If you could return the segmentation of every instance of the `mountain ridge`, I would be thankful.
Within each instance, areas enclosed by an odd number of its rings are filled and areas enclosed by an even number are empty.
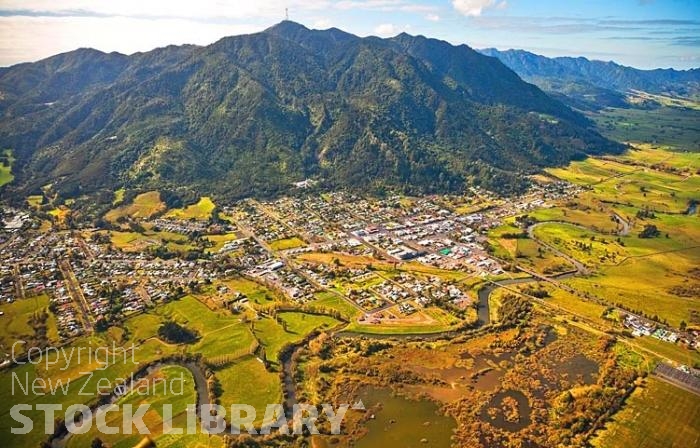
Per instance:
[[[260,33],[227,37],[207,46],[171,46],[129,56],[81,50],[21,66],[13,66],[0,75],[0,144],[15,151],[18,169],[11,190],[25,195],[50,183],[62,196],[71,197],[119,188],[190,188],[202,193],[235,197],[283,193],[293,181],[312,176],[323,180],[326,186],[375,189],[394,188],[415,192],[456,191],[472,182],[509,192],[523,187],[523,173],[584,156],[587,152],[618,151],[622,148],[591,130],[589,120],[522,80],[511,70],[465,45],[455,46],[430,38],[400,35],[390,39],[361,38],[337,29],[317,31],[292,22],[283,22]]]
[[[700,97],[700,68],[681,70],[663,68],[644,70],[622,65],[612,61],[590,60],[584,57],[557,57],[551,58],[526,51],[513,49],[503,50],[489,48],[477,50],[483,54],[498,59],[524,79],[551,93],[556,93],[575,99],[573,103],[563,99],[570,104],[577,105],[585,101],[585,96],[594,97],[591,105],[613,106],[618,107],[624,106],[626,94],[633,89],[655,94],[669,94],[682,97]]]

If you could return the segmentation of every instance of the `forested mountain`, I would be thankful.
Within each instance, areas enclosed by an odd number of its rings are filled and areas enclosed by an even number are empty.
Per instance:
[[[684,70],[666,69],[642,70],[620,65],[614,62],[606,62],[587,59],[583,57],[562,57],[550,58],[521,50],[511,50],[501,51],[492,48],[479,51],[483,54],[497,58],[526,81],[534,83],[544,90],[565,95],[574,100],[589,101],[592,105],[609,106],[623,106],[626,92],[636,90],[657,94],[666,94],[685,97],[700,97],[700,69]]]
[[[232,198],[248,195],[272,195],[288,189],[291,183],[313,175],[329,186],[379,189],[390,187],[418,192],[458,190],[469,180],[506,192],[523,186],[522,174],[592,153],[621,150],[619,145],[610,142],[591,129],[588,120],[521,79],[498,60],[482,55],[466,46],[403,34],[391,39],[360,38],[336,29],[314,31],[287,20],[261,33],[225,38],[207,47],[173,46],[128,56],[82,49],[29,64],[19,64],[0,72],[0,146],[14,150],[16,179],[2,194],[30,193],[49,183],[65,197],[120,188],[190,188],[199,192]]]

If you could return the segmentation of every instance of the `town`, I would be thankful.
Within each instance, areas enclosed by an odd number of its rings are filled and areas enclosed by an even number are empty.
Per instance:
[[[9,303],[42,293],[48,295],[61,338],[68,339],[102,328],[162,303],[213,284],[220,301],[240,310],[247,300],[244,294],[226,286],[225,279],[240,275],[265,286],[298,305],[313,304],[321,293],[331,294],[358,311],[358,324],[381,325],[435,320],[434,314],[415,315],[418,311],[434,305],[443,309],[446,322],[475,321],[481,304],[470,282],[458,282],[430,272],[457,272],[476,280],[508,278],[510,272],[529,271],[495,255],[489,244],[488,231],[501,225],[506,218],[547,207],[581,192],[581,187],[561,181],[538,185],[520,197],[508,201],[478,188],[472,188],[462,197],[436,196],[413,198],[393,196],[382,199],[363,197],[345,191],[283,198],[272,201],[245,200],[220,207],[218,220],[160,216],[136,218],[120,217],[108,229],[90,228],[42,232],[31,210],[3,209],[4,229],[0,235],[0,301]],[[700,347],[700,333],[675,329],[621,309],[622,325],[630,330],[632,337],[645,335],[695,348]],[[125,247],[116,236],[124,230],[137,228],[171,236],[174,242],[177,235],[204,248],[196,257],[173,254],[160,242],[146,240],[143,246]],[[373,264],[396,266],[408,263],[424,269],[390,271],[377,269]],[[343,264],[342,256],[368,260],[363,264]]]
[[[156,191],[116,193],[114,202],[97,220],[82,220],[67,202],[57,205],[50,196],[34,197],[23,206],[3,206],[0,216],[0,322],[8,323],[0,334],[0,365],[15,371],[12,348],[18,339],[22,349],[78,346],[95,340],[135,343],[153,361],[178,352],[191,362],[180,366],[193,375],[207,376],[200,369],[213,369],[204,402],[216,400],[219,393],[228,404],[241,392],[236,386],[239,375],[253,375],[255,384],[276,384],[268,389],[270,396],[303,394],[315,385],[344,380],[328,371],[323,382],[294,380],[296,353],[311,354],[328,335],[385,362],[383,346],[410,360],[414,351],[450,350],[470,345],[471,356],[489,359],[500,351],[504,337],[517,357],[476,364],[466,391],[488,390],[491,379],[543,355],[563,369],[580,365],[583,371],[600,372],[600,379],[620,374],[604,371],[605,355],[636,363],[633,368],[685,393],[700,393],[700,316],[692,308],[675,313],[676,307],[656,308],[648,299],[608,292],[598,286],[631,261],[679,249],[685,234],[672,233],[655,241],[640,237],[652,212],[633,212],[598,201],[592,187],[545,176],[520,196],[506,197],[472,186],[459,195],[386,195],[379,198],[350,191],[316,190],[316,183],[302,182],[288,196],[227,202],[208,197],[193,198],[169,207],[163,199],[173,194]],[[548,363],[537,364],[542,379],[531,384],[561,384],[564,390],[593,382],[573,367],[552,383],[544,382]],[[458,381],[445,369],[438,380],[422,365],[414,367],[438,390],[442,381]],[[673,282],[673,297],[687,297],[694,294],[693,281]],[[586,356],[568,351],[585,344]],[[698,274],[690,265],[684,279]],[[530,385],[528,374],[518,381]]]

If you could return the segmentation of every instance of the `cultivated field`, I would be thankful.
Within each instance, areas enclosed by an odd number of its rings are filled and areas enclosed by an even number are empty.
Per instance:
[[[513,220],[509,219],[502,225],[488,231],[489,240],[494,255],[505,260],[511,260],[545,275],[549,275],[572,270],[573,266],[568,261],[549,250],[543,245],[527,237],[524,230],[514,224]],[[540,214],[537,219],[545,217]],[[545,213],[551,209],[543,209]]]
[[[31,195],[27,197],[27,203],[30,207],[35,208],[39,208],[44,202],[44,196],[42,195]]]
[[[65,355],[52,356],[50,364],[26,364],[0,373],[0,422],[0,432],[10,435],[10,427],[16,426],[16,422],[8,416],[12,404],[23,403],[32,405],[39,403],[62,405],[64,410],[70,405],[78,403],[85,404],[94,403],[98,397],[98,385],[110,384],[115,385],[121,382],[137,369],[139,363],[147,363],[173,352],[175,348],[153,339],[137,345],[132,351],[130,341],[124,344],[125,351],[120,351],[120,358],[105,368],[104,360],[86,356],[90,348],[111,346],[111,342],[102,336],[82,337],[65,348]],[[47,437],[43,433],[43,425],[35,424],[33,430],[25,435],[12,435],[3,441],[5,447],[17,447],[36,446]],[[23,413],[36,422],[43,422],[43,411],[32,410]],[[35,380],[39,381],[36,389],[32,389]],[[78,350],[82,350],[82,357],[77,357]],[[128,356],[124,360],[124,352]]]
[[[361,313],[361,310],[349,303],[347,300],[340,297],[332,292],[321,292],[316,294],[317,299],[311,302],[310,305],[321,307],[325,307],[337,310],[344,316],[351,318],[355,317]]]
[[[662,107],[653,110],[609,108],[591,116],[597,124],[602,133],[611,138],[618,141],[648,143],[662,143],[676,150],[684,150],[697,151],[700,147],[700,110],[692,110],[673,107]]]
[[[595,448],[637,447],[642,448],[673,447],[684,448],[700,445],[700,397],[652,377],[645,379],[644,386],[637,388],[627,401],[622,411],[618,412],[592,442]]]
[[[551,174],[566,181],[589,186],[592,190],[582,195],[582,200],[590,196],[598,201],[629,206],[639,209],[648,208],[659,212],[682,213],[687,210],[689,201],[697,198],[697,191],[700,191],[700,175],[696,174],[700,166],[700,154],[687,154],[679,158],[680,164],[687,167],[687,171],[672,171],[659,166],[655,169],[643,164],[639,165],[630,158],[637,152],[631,151],[624,156],[629,159],[620,159],[620,163],[609,158],[603,159],[589,158],[583,161],[573,162],[566,168],[555,168],[546,170]]]
[[[376,334],[394,334],[398,335],[417,334],[425,334],[436,333],[453,329],[461,322],[446,312],[436,307],[432,307],[424,310],[420,310],[408,316],[403,316],[397,311],[394,313],[395,319],[390,319],[386,316],[392,313],[392,309],[382,312],[384,316],[379,323],[362,323],[355,321],[351,322],[344,330],[357,333]]]
[[[121,205],[122,201],[123,202],[126,191],[126,189],[124,188],[120,188],[114,192],[114,198],[112,204],[113,206]]]
[[[248,356],[238,360],[234,363],[215,370],[215,374],[222,386],[223,391],[220,397],[220,404],[226,408],[228,413],[232,404],[247,404],[253,406],[256,410],[256,425],[260,425],[267,404],[281,403],[282,397],[282,389],[278,374],[267,371],[261,361],[253,356]],[[228,415],[226,420],[233,423]]]
[[[266,355],[268,360],[273,363],[278,363],[278,356],[282,347],[300,340],[313,331],[319,329],[329,329],[337,325],[339,322],[331,317],[307,314],[298,312],[282,312],[277,314],[277,318],[264,318],[253,321],[252,326],[254,335],[265,349]]]
[[[164,231],[144,230],[143,232],[121,231],[98,231],[109,234],[114,247],[126,252],[139,252],[144,251],[149,248],[164,245],[171,251],[185,251],[192,250],[194,247],[185,235],[178,233]]]
[[[224,284],[235,293],[237,292],[243,294],[252,302],[262,305],[269,304],[275,301],[281,301],[280,297],[277,293],[258,283],[243,277],[237,277],[233,279],[224,281],[223,284]]]
[[[24,299],[19,299],[11,303],[4,303],[0,304],[0,310],[3,314],[0,318],[0,356],[4,357],[10,354],[13,344],[17,341],[26,341],[30,343],[35,340],[36,332],[30,321],[35,314],[46,311],[49,315],[46,321],[47,337],[50,342],[58,342],[58,335],[55,316],[48,311],[49,299],[47,295],[44,294]],[[19,346],[16,351],[24,352]]]
[[[547,224],[536,228],[535,234],[539,239],[555,246],[567,254],[589,266],[595,273],[590,276],[573,278],[565,281],[578,290],[604,299],[613,305],[620,304],[632,310],[638,310],[650,316],[657,316],[677,327],[682,319],[689,323],[691,310],[700,311],[700,303],[678,295],[678,288],[697,282],[690,271],[700,263],[700,240],[693,240],[694,228],[698,223],[688,222],[674,225],[659,219],[655,221],[663,234],[668,233],[669,237],[643,239],[634,234],[627,237],[612,237],[565,224]],[[694,219],[690,218],[669,217],[673,221]]]
[[[580,291],[645,314],[667,320],[672,326],[678,326],[682,320],[690,324],[691,312],[699,310],[700,304],[682,291],[692,291],[699,279],[691,272],[700,262],[700,222],[697,218],[697,211],[686,215],[692,201],[699,199],[700,183],[700,153],[673,153],[646,145],[615,158],[598,159],[592,158],[573,163],[567,168],[549,170],[551,174],[569,181],[590,186],[593,190],[585,192],[558,207],[530,212],[536,219],[570,222],[575,225],[551,223],[538,226],[535,230],[536,237],[589,266],[595,275],[571,279],[566,282]],[[654,238],[640,238],[639,234],[648,225],[656,226],[660,234]],[[610,218],[615,213],[629,223],[628,234],[621,233],[622,227]],[[645,210],[651,211],[649,217],[639,213]]]
[[[227,242],[238,239],[240,237],[235,233],[225,233],[227,234],[215,235],[208,235],[204,237],[215,245],[207,249],[207,252],[212,253],[217,253]]]
[[[254,339],[247,325],[241,322],[240,317],[234,316],[229,313],[222,311],[217,312],[212,310],[192,296],[186,296],[181,299],[167,304],[157,310],[157,314],[161,316],[163,320],[172,320],[198,332],[201,338],[194,344],[187,347],[188,351],[195,353],[201,353],[206,358],[228,355],[235,355],[246,351],[253,344]]]
[[[120,406],[119,410],[108,413],[105,420],[108,426],[121,427],[124,417],[121,407],[126,404],[132,405],[135,411],[139,405],[148,404],[151,406],[144,416],[143,421],[152,439],[156,439],[162,434],[163,426],[163,405],[168,404],[172,406],[172,420],[170,424],[174,427],[185,428],[186,417],[185,413],[187,405],[196,403],[196,397],[194,380],[189,370],[181,366],[168,365],[158,369],[139,381],[132,391],[116,401],[116,405]],[[132,426],[132,435],[125,435],[123,431],[112,435],[101,433],[94,423],[88,432],[70,437],[67,444],[67,448],[77,448],[88,447],[96,437],[115,448],[129,448],[135,446],[144,436],[139,434],[137,426]]]
[[[337,252],[329,253],[311,252],[313,253],[304,253],[298,256],[299,260],[325,264],[339,263],[340,266],[351,267],[365,267],[370,266],[378,271],[382,271],[386,275],[390,275],[394,274],[398,271],[402,271],[412,273],[434,275],[446,281],[452,280],[461,281],[469,278],[471,274],[461,271],[454,271],[442,269],[416,262],[403,262],[391,263],[368,256],[356,255],[351,255]]]
[[[596,209],[578,201],[573,202],[570,204],[549,208],[539,209],[527,214],[539,221],[558,221],[571,223],[585,227],[604,233],[612,233],[619,230],[619,226],[611,217],[611,210],[607,207],[600,205]]]

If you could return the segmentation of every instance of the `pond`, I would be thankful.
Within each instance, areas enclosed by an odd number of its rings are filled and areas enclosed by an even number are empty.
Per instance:
[[[488,422],[495,427],[512,432],[518,431],[528,426],[531,421],[531,411],[527,397],[522,392],[515,390],[506,390],[498,393],[493,396],[488,405],[481,413],[481,419]],[[506,398],[514,399],[517,404],[517,414],[519,418],[516,420],[508,420],[503,410]],[[489,409],[495,410],[493,417],[489,414]]]
[[[571,358],[557,365],[555,369],[557,373],[567,375],[569,381],[580,381],[587,385],[593,384],[596,382],[599,370],[599,364],[580,353],[575,355]]]
[[[500,385],[500,382],[505,373],[505,372],[499,369],[492,369],[479,375],[476,379],[474,383],[474,388],[481,391],[490,391],[494,389]]]
[[[435,403],[426,400],[416,401],[393,395],[391,390],[368,387],[359,394],[367,410],[377,405],[381,405],[381,409],[375,413],[375,418],[368,420],[365,424],[369,432],[355,443],[355,448],[395,447],[410,448],[428,447],[447,448],[451,447],[451,437],[456,424],[454,419],[439,414],[439,408]]]

